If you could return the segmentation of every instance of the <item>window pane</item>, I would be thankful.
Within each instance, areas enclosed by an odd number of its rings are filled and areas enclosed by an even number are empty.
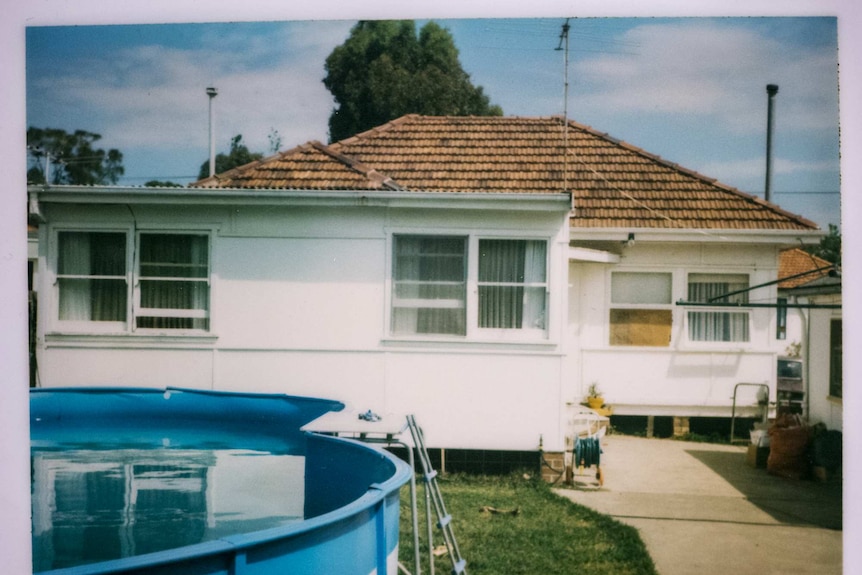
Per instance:
[[[689,301],[707,303],[711,301],[718,303],[748,303],[748,292],[744,292],[728,297],[718,297],[748,288],[748,277],[744,275],[729,274],[725,275],[713,274],[690,274],[688,285],[689,290],[688,297]]]
[[[612,309],[610,315],[610,345],[623,346],[669,346],[671,337],[672,317],[672,310]]]
[[[690,311],[688,315],[689,331],[689,338],[693,341],[716,342],[749,342],[749,336],[748,321],[749,317],[747,312],[700,312]]]
[[[140,284],[141,296],[141,307],[146,308],[175,309],[192,309],[207,310],[209,286],[204,282],[178,281],[163,281],[141,280]]]
[[[140,276],[139,289],[140,310],[136,319],[136,326],[140,328],[181,329],[209,329],[209,237],[202,234],[176,234],[142,233],[140,239],[139,272]]]
[[[392,323],[391,330],[397,334],[441,334],[466,335],[466,239],[461,237],[412,236],[395,236],[395,243]]]
[[[829,395],[833,397],[843,398],[843,373],[842,369],[843,351],[842,319],[831,320],[830,331],[830,380]]]
[[[140,275],[143,277],[208,278],[208,237],[203,235],[157,234],[141,234]]]
[[[612,303],[645,304],[670,304],[672,297],[672,274],[666,273],[613,272],[612,277],[612,288],[611,299]]]
[[[545,323],[547,284],[546,242],[533,240],[479,240],[479,313],[478,324],[480,328],[524,329],[529,328],[544,329]]]
[[[127,309],[126,252],[126,234],[113,232],[59,232],[58,239],[57,281],[59,296],[59,319],[78,321],[125,321]]]
[[[716,342],[749,342],[749,312],[730,311],[689,311],[688,316],[689,339],[693,341]],[[741,274],[690,274],[688,286],[688,299],[693,302],[712,303],[719,305],[725,303],[746,304],[748,300],[748,289],[748,276]],[[727,297],[719,297],[735,292],[741,292]]]

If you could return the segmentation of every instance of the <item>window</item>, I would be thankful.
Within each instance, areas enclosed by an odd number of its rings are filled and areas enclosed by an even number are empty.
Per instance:
[[[204,235],[142,233],[140,237],[138,279],[138,301],[136,317],[136,328],[177,329],[208,329],[209,275],[208,237]]]
[[[466,237],[395,236],[395,243],[393,295],[391,330],[395,334],[435,334],[464,335],[466,331]]]
[[[832,319],[830,326],[830,368],[829,395],[833,397],[843,398],[843,373],[842,368],[843,352],[842,319]]]
[[[209,328],[209,236],[205,234],[143,232],[139,234],[137,248],[132,251],[129,245],[129,233],[122,231],[59,231],[57,235],[57,294],[58,318],[63,326],[98,331],[136,329],[184,329],[205,330]],[[136,253],[135,257],[129,258],[129,252]]]
[[[479,300],[478,327],[483,328],[512,329],[545,329],[545,319],[547,284],[546,261],[546,242],[533,240],[479,240],[478,296]]]
[[[524,239],[489,239],[460,236],[394,235],[393,240],[393,266],[391,332],[395,335],[432,335],[471,336],[480,333],[492,337],[503,337],[507,334],[545,333],[548,289],[547,241]]]
[[[670,345],[672,322],[672,274],[652,272],[614,272],[611,276],[611,298],[609,344],[615,346],[666,346]]]
[[[776,339],[785,341],[787,333],[787,298],[777,298],[776,319]]]
[[[126,322],[128,287],[126,272],[126,234],[121,232],[104,232],[66,231],[58,233],[57,276],[59,320],[75,322]]]
[[[749,342],[749,311],[729,310],[717,307],[711,310],[700,308],[688,311],[688,333],[690,341],[707,342]],[[705,303],[731,303],[743,305],[748,303],[748,286],[748,276],[740,274],[690,274],[688,280],[688,300],[692,302]],[[727,297],[719,297],[733,293]]]

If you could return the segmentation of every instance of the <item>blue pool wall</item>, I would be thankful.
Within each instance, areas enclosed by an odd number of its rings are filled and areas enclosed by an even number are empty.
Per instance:
[[[75,427],[104,426],[107,433],[114,427],[153,427],[155,443],[159,424],[181,422],[197,425],[239,427],[253,425],[256,432],[263,430],[276,434],[297,434],[303,438],[306,461],[305,502],[306,520],[286,526],[230,536],[185,547],[82,566],[40,572],[44,575],[99,575],[112,573],[151,575],[273,575],[280,572],[295,575],[341,574],[347,575],[396,574],[400,507],[400,489],[408,480],[412,471],[404,462],[382,450],[359,442],[301,432],[299,427],[327,412],[343,410],[341,402],[273,394],[250,394],[179,389],[80,388],[31,389],[31,441],[49,445],[55,433],[75,433]]]

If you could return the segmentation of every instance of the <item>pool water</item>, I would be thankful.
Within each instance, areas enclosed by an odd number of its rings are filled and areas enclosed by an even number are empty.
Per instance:
[[[281,395],[203,390],[99,387],[30,389],[30,414],[34,571],[44,575],[133,575],[247,575],[267,573],[365,575],[398,573],[400,489],[412,475],[410,467],[386,451],[354,441],[304,432],[300,428],[325,413],[344,410],[344,404],[332,400]]]
[[[197,439],[190,429],[161,429],[157,435],[141,429],[136,443],[134,429],[127,428],[103,440],[95,449],[80,428],[73,436],[41,448],[36,440],[31,451],[34,571],[43,571],[127,557],[206,542],[230,535],[277,527],[304,519],[305,456],[296,454],[297,446],[253,434],[197,432]],[[212,447],[228,443],[265,445],[268,449],[237,449]]]

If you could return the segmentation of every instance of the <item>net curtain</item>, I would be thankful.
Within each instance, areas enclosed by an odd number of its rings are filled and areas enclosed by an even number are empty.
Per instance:
[[[749,341],[748,313],[744,312],[716,311],[690,311],[688,314],[690,339],[697,341]],[[743,304],[748,302],[747,292],[724,298],[718,298],[725,294],[744,289],[748,287],[748,280],[746,276],[714,276],[694,274],[689,278],[688,293],[690,301],[709,303],[715,297],[717,303],[738,303]]]
[[[59,318],[63,320],[92,321],[125,321],[127,294],[126,271],[126,241],[124,233],[96,232],[59,232],[58,239]]]
[[[545,318],[546,271],[546,242],[535,240],[481,240],[480,245],[479,282],[479,326],[485,328],[544,328]]]

